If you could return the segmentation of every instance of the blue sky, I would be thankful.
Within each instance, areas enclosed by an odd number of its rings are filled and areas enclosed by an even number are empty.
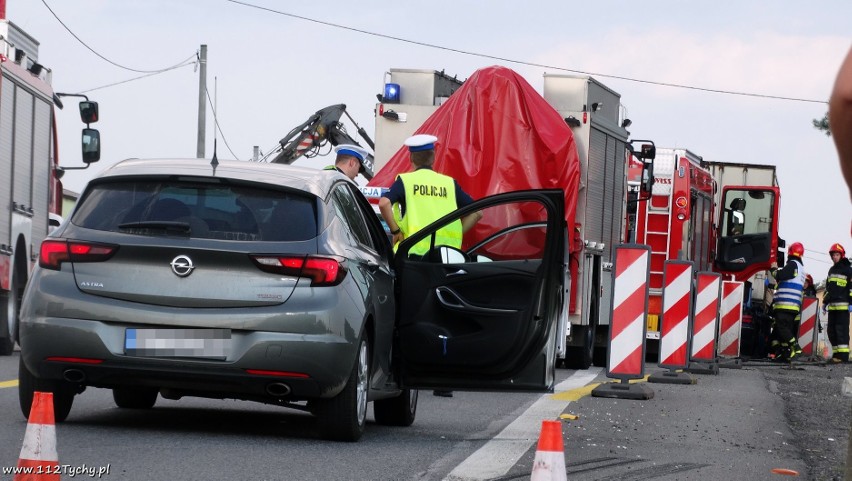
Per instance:
[[[7,0],[7,17],[41,42],[39,62],[53,70],[53,87],[60,92],[81,92],[144,75],[114,66],[78,42],[49,11],[44,2],[91,49],[115,63],[136,70],[155,70],[173,66],[195,54],[201,44],[208,44],[208,87],[215,92],[218,120],[232,154],[218,135],[219,158],[250,159],[255,144],[265,153],[273,150],[281,136],[326,105],[345,103],[354,119],[373,136],[375,95],[381,91],[384,72],[391,68],[436,69],[465,79],[480,67],[498,64],[517,70],[540,92],[543,73],[563,73],[559,68],[590,72],[620,95],[632,121],[632,138],[653,139],[659,147],[685,147],[711,161],[776,164],[782,191],[781,237],[806,244],[805,269],[822,280],[830,264],[826,251],[830,243],[841,242],[852,252],[849,230],[852,212],[831,139],[811,127],[811,120],[825,114],[826,104],[757,98],[664,87],[603,76],[607,75],[714,89],[822,101],[828,98],[839,64],[852,43],[852,2],[831,0],[812,5],[791,1],[556,1],[465,1],[396,2],[358,1],[295,2],[248,0],[244,3],[347,27],[333,27],[224,0],[115,1],[101,0]],[[100,104],[103,160],[86,171],[67,172],[65,186],[79,192],[91,176],[113,162],[130,157],[195,157],[197,140],[198,74],[190,66],[86,93]],[[79,121],[73,100],[58,115],[62,164],[79,164]],[[543,68],[397,41],[352,30],[359,30],[501,58],[551,66]],[[208,106],[207,155],[212,155],[213,133],[212,113]],[[325,165],[328,158],[299,163]]]

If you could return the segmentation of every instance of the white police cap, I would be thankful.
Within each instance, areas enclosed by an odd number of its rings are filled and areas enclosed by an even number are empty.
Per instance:
[[[416,152],[434,149],[434,145],[438,140],[437,136],[426,134],[419,134],[410,137],[404,141],[404,145],[408,146],[410,152]]]
[[[370,153],[358,145],[350,144],[341,144],[335,147],[335,151],[337,155],[347,155],[356,157],[362,164],[369,154]]]

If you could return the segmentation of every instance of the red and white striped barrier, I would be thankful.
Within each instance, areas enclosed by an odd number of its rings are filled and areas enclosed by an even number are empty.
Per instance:
[[[646,245],[622,244],[615,248],[614,278],[612,285],[613,308],[610,319],[607,364],[607,377],[620,379],[621,383],[602,383],[591,391],[592,397],[599,397],[644,400],[652,399],[655,393],[644,383],[630,383],[629,379],[640,379],[644,377],[645,341],[647,329],[648,297],[648,288],[650,273],[650,247]]]
[[[721,278],[719,274],[708,272],[699,272],[696,276],[696,290],[690,359],[692,361],[716,363],[716,339],[719,308],[719,297]]]
[[[645,336],[647,328],[646,321],[648,309],[648,286],[650,269],[650,247],[643,245],[628,245],[617,245],[614,268],[615,276],[613,280],[613,308],[610,321],[607,372],[608,377],[625,380],[644,377]]]
[[[818,302],[815,297],[805,297],[802,304],[801,319],[797,335],[798,339],[798,343],[802,351],[802,356],[808,358],[812,358],[816,356],[816,348],[818,333],[817,322]]]
[[[679,369],[686,368],[688,364],[688,348],[690,317],[692,313],[693,273],[693,262],[670,260],[665,262],[664,269],[664,283],[662,300],[661,331],[659,363],[660,368]]]
[[[742,313],[744,286],[742,282],[734,281],[722,281],[721,315],[719,331],[719,354],[721,357],[734,358],[739,358],[740,354],[742,319]]]

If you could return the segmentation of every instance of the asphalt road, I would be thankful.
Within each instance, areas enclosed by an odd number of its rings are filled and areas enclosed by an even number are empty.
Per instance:
[[[422,392],[416,423],[409,428],[383,427],[368,421],[367,432],[359,443],[334,443],[318,439],[311,416],[281,408],[245,402],[186,399],[178,401],[159,400],[155,409],[144,411],[116,409],[109,391],[90,389],[77,399],[68,420],[57,426],[57,446],[61,464],[111,469],[102,479],[129,480],[217,480],[221,479],[284,480],[478,480],[529,480],[541,421],[567,414],[577,418],[562,420],[567,479],[628,480],[741,479],[755,481],[785,478],[771,470],[782,469],[799,473],[798,479],[843,479],[851,400],[839,394],[846,374],[852,375],[851,366],[800,365],[795,370],[756,362],[738,370],[723,369],[716,375],[697,375],[696,385],[646,384],[655,393],[652,399],[639,401],[588,396],[597,383],[611,381],[599,367],[586,371],[559,370],[560,383],[555,394],[496,394],[457,392],[453,398],[439,398]],[[26,425],[18,407],[16,383],[18,354],[0,360],[0,467],[16,465]],[[649,364],[645,374],[661,371]]]

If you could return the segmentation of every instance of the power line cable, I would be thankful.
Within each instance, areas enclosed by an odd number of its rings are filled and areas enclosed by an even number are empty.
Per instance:
[[[418,41],[365,30],[276,10],[238,0],[226,0],[232,3],[310,22],[372,36],[411,44],[436,49],[489,59],[529,66],[563,71],[599,77],[610,78],[645,84],[723,94],[769,99],[812,103],[827,104],[827,100],[817,100],[743,92],[718,89],[714,89],[674,83],[647,80],[597,72],[591,72],[513,59],[475,52]]]
[[[191,61],[160,71],[151,73],[117,82],[93,88],[82,91],[78,93],[88,93],[93,91],[127,83],[160,74],[182,67],[195,64],[195,61]]]
[[[222,136],[224,142],[227,148],[235,159],[239,160],[239,158],[233,151],[230,147],[220,126],[218,122],[218,116],[214,105],[210,97],[206,84],[204,89],[207,100],[210,106],[213,111],[214,123],[218,131]]]
[[[808,256],[802,256],[805,258],[813,261],[822,263],[827,264],[833,264],[833,262]]]
[[[117,67],[134,72],[141,73],[159,73],[173,69],[186,63],[191,58],[195,57],[195,54],[187,59],[180,62],[174,66],[156,70],[143,70],[135,69],[121,65],[109,59],[102,55],[87,44],[74,33],[59,17],[48,4],[45,0],[41,1],[54,17],[75,39],[94,54],[100,58]]]

